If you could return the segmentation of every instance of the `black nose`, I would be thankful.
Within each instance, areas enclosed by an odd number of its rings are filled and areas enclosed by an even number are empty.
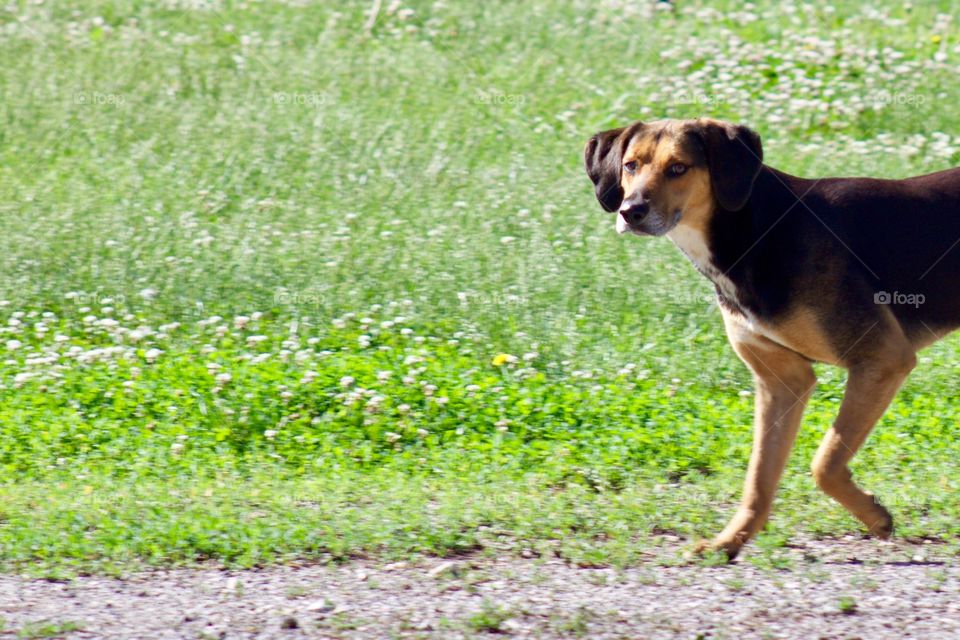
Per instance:
[[[623,201],[619,211],[626,221],[632,224],[640,221],[649,213],[650,205],[649,199],[631,198]]]

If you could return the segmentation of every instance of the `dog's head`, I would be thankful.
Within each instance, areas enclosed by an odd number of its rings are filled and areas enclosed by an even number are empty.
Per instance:
[[[647,123],[637,122],[627,127],[601,132],[591,137],[584,150],[586,170],[594,185],[597,198],[605,211],[618,212],[617,231],[663,236],[686,217],[703,217],[718,209],[736,211],[745,207],[762,164],[762,148],[759,136],[747,127],[708,119],[693,120],[664,120]]]

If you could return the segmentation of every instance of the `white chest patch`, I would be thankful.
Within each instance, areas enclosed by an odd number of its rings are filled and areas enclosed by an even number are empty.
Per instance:
[[[712,254],[702,233],[698,230],[681,224],[666,234],[671,240],[688,258],[700,272],[718,286],[724,297],[739,304],[736,285],[713,263]]]

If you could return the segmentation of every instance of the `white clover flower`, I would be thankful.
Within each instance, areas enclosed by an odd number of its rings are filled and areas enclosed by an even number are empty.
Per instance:
[[[386,432],[385,437],[387,441],[392,443],[399,441],[402,437],[401,435],[394,432]]]
[[[6,348],[11,351],[19,349],[22,345],[21,341],[14,339],[6,341]]]
[[[144,356],[148,363],[152,363],[156,361],[163,352],[156,348],[152,348],[145,352]]]
[[[277,436],[278,432],[277,430],[269,429],[263,432],[264,437],[269,440],[273,439]]]
[[[351,386],[355,383],[355,378],[351,376],[343,376],[339,382],[341,387],[347,388]]]

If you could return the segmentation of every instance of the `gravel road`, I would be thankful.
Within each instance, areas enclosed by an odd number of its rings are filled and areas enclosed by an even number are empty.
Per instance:
[[[244,571],[197,569],[144,572],[124,578],[84,577],[65,582],[46,582],[15,576],[0,576],[0,615],[6,624],[0,636],[90,638],[464,638],[469,637],[600,638],[960,638],[960,571],[955,556],[937,552],[933,546],[903,542],[885,543],[851,538],[842,540],[810,541],[783,552],[790,561],[784,570],[745,557],[730,567],[664,566],[664,556],[627,569],[579,568],[556,559],[489,558],[481,555],[453,560],[426,558],[414,563],[385,564],[359,560],[344,565],[286,566]],[[680,556],[680,543],[675,543],[673,560]]]

